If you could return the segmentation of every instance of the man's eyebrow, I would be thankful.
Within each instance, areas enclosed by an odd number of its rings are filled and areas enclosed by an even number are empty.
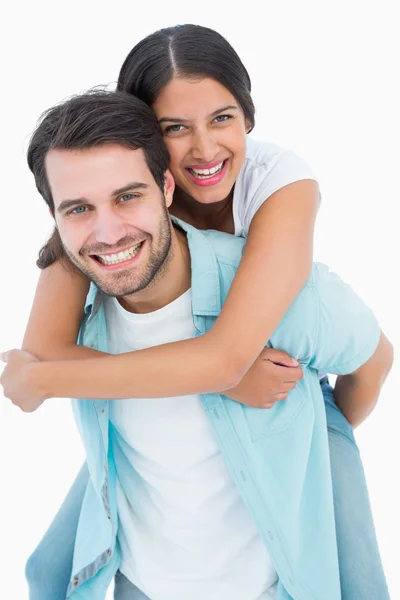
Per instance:
[[[89,203],[89,200],[83,197],[82,198],[65,200],[61,202],[57,209],[57,212],[61,213],[73,207]],[[133,182],[115,190],[111,194],[111,196],[116,196],[127,192],[132,190],[143,189],[148,189],[150,186],[147,184],[140,182]]]
[[[211,117],[215,116],[220,113],[229,110],[238,110],[238,106],[234,105],[227,105],[216,110],[207,116]],[[159,123],[160,124],[164,122],[183,123],[185,123],[189,120],[175,117],[163,117],[158,121]]]
[[[134,182],[126,185],[113,191],[111,195],[114,196],[122,194],[131,190],[144,189],[149,189],[151,185],[141,182]]]
[[[63,200],[57,208],[57,213],[61,213],[68,209],[82,204],[86,202],[88,202],[83,198],[79,199],[71,200]]]

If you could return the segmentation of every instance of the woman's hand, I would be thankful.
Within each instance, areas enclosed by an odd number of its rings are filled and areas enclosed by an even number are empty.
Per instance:
[[[286,399],[290,390],[294,389],[298,381],[302,379],[303,375],[302,369],[298,361],[292,358],[286,353],[282,351],[270,348],[265,348],[240,382],[239,385],[225,392],[225,395],[245,405],[258,408],[270,408],[274,406],[275,402]]]
[[[0,378],[0,382],[3,386],[4,396],[8,398],[24,412],[33,412],[42,404],[46,397],[35,374],[35,367],[39,362],[37,358],[30,353],[20,350],[11,350],[0,355],[0,359],[4,362],[7,363]]]

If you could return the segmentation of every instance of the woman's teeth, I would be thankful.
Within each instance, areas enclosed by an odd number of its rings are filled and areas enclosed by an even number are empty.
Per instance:
[[[97,255],[96,258],[103,264],[108,265],[117,264],[121,262],[125,261],[131,258],[136,255],[139,251],[141,247],[143,242],[142,242],[122,252],[116,254],[102,255]]]
[[[200,169],[188,168],[192,175],[200,179],[205,179],[209,177],[213,176],[221,171],[224,165],[225,160],[224,162],[223,160],[222,162],[215,166],[210,169]]]

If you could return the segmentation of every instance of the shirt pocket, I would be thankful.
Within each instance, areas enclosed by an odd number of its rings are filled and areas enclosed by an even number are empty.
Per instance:
[[[279,433],[291,426],[293,422],[304,409],[307,403],[312,401],[309,395],[311,390],[306,391],[303,379],[297,383],[296,388],[290,391],[286,399],[276,402],[272,408],[266,409],[243,406],[245,416],[252,440],[255,441],[265,436]]]

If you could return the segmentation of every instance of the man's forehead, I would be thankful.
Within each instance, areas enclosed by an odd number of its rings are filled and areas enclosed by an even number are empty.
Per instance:
[[[66,198],[85,197],[91,194],[103,193],[110,193],[114,190],[125,186],[131,181],[141,182],[151,186],[155,184],[154,179],[147,165],[142,148],[135,150],[126,146],[115,144],[107,144],[105,145],[82,149],[51,149],[46,156],[46,172],[55,203],[60,202]]]
[[[46,156],[46,168],[51,170],[58,169],[73,169],[87,168],[91,165],[96,166],[112,166],[121,165],[121,167],[127,165],[148,170],[143,149],[134,149],[125,145],[113,143],[108,143],[88,148],[81,148],[65,149],[53,148],[49,150]]]

